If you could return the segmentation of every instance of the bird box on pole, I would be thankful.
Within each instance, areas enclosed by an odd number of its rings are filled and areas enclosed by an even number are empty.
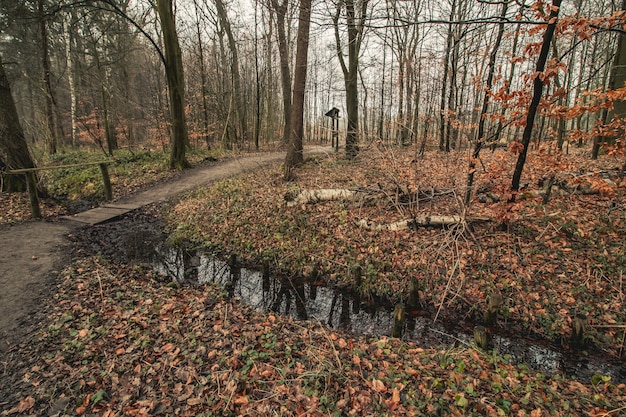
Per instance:
[[[326,116],[331,118],[331,145],[337,152],[339,147],[338,140],[339,120],[338,122],[339,116],[339,108],[334,107],[324,114]]]

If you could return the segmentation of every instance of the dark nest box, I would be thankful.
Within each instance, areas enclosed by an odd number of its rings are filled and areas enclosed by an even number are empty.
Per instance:
[[[334,107],[324,115],[331,118],[331,145],[337,152],[339,147],[338,140],[339,120],[339,108]]]
[[[339,112],[340,110],[335,107],[334,107],[326,113],[325,112],[325,116],[331,117],[333,119],[338,119],[339,117]]]

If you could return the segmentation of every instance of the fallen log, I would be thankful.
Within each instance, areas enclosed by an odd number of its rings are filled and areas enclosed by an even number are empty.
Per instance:
[[[324,202],[325,201],[361,201],[373,198],[379,198],[385,195],[379,191],[360,189],[353,190],[345,189],[319,189],[317,190],[304,190],[302,191],[292,199],[286,196],[287,206],[291,207],[303,204]]]
[[[381,231],[385,230],[392,231],[396,231],[410,229],[414,229],[418,227],[434,227],[451,226],[463,223],[464,222],[469,223],[484,222],[492,220],[488,218],[473,217],[475,218],[464,218],[458,215],[440,216],[442,215],[433,215],[431,216],[418,216],[413,218],[401,220],[396,222],[385,224],[381,224],[371,223],[364,219],[358,220],[356,224],[368,230],[377,231]]]
[[[285,198],[288,207],[291,207],[303,204],[313,204],[328,201],[336,201],[363,202],[387,197],[393,200],[397,204],[399,199],[404,199],[416,202],[430,201],[437,197],[443,196],[454,195],[454,190],[441,190],[433,188],[420,190],[416,193],[412,193],[399,189],[394,192],[386,192],[381,188],[358,188],[356,189],[331,189],[303,190],[294,196],[287,194]]]

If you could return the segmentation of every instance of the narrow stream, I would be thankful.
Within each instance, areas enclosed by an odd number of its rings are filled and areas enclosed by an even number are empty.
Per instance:
[[[233,297],[261,312],[272,312],[289,316],[299,320],[316,320],[334,329],[346,331],[357,337],[391,335],[393,324],[393,306],[388,303],[367,304],[351,293],[291,280],[283,280],[268,276],[264,276],[261,272],[244,268],[231,268],[228,263],[206,255],[200,251],[189,251],[160,246],[153,264],[155,271],[168,276],[177,282],[215,283],[220,285]],[[594,374],[609,375],[614,382],[626,382],[626,367],[617,361],[612,362],[598,352],[587,357],[584,352],[571,352],[549,344],[523,337],[512,338],[501,329],[493,328],[491,345],[501,356],[508,355],[513,363],[524,363],[531,368],[549,375],[558,371],[587,382]],[[402,339],[411,341],[424,348],[436,347],[444,349],[461,345],[470,345],[472,340],[473,323],[451,323],[433,322],[426,312],[412,311],[408,315]]]

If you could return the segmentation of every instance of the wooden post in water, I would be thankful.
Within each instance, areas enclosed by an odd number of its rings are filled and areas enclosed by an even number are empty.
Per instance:
[[[420,298],[419,294],[420,286],[419,282],[417,278],[412,278],[409,284],[409,295],[407,305],[409,309],[415,309],[419,308],[420,304]]]
[[[498,294],[493,294],[488,297],[487,308],[484,317],[485,324],[489,325],[493,325],[496,321],[501,307],[503,303],[502,297]]]
[[[488,348],[489,341],[488,334],[485,327],[480,325],[474,327],[474,340],[477,346],[484,350]]]
[[[404,304],[398,303],[395,307],[393,315],[393,322],[392,337],[401,338],[404,331],[405,319],[406,313]]]
[[[358,289],[361,287],[362,281],[362,269],[360,265],[354,265],[351,270],[352,278],[354,285],[355,288]]]
[[[103,180],[105,197],[105,200],[109,201],[113,199],[112,187],[109,174],[108,171],[107,164],[105,163],[99,163],[99,165],[101,172]]]
[[[29,195],[29,199],[33,217],[38,219],[42,217],[39,201],[35,172],[33,171],[25,172],[27,186],[27,190]]]
[[[270,287],[270,266],[269,261],[268,259],[264,259],[262,265],[262,285],[263,291],[269,291]]]
[[[572,325],[573,325],[571,340],[571,344],[575,347],[579,348],[584,346],[584,342],[585,334],[584,336],[586,321],[586,315],[579,313],[574,316]]]

